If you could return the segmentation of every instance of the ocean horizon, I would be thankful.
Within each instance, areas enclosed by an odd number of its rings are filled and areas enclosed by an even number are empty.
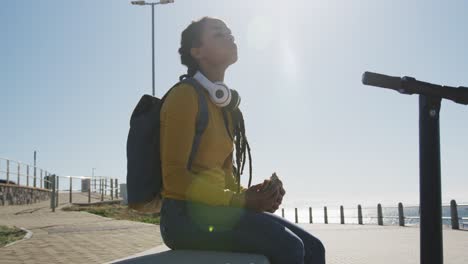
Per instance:
[[[293,207],[281,206],[274,214],[281,216],[282,214],[282,209],[284,209],[284,217],[291,221],[295,221],[295,208],[297,208],[298,214],[298,223],[309,223],[309,206],[303,206]],[[398,206],[388,206],[382,205],[383,223],[385,225],[399,225],[398,210]],[[419,206],[415,205],[403,206],[403,211],[405,219],[405,225],[419,225]],[[363,224],[377,225],[377,204],[374,206],[362,206],[362,210]],[[344,210],[345,224],[358,224],[358,207],[357,203],[355,207],[348,207],[344,206]],[[468,227],[468,203],[456,203],[458,204],[457,208],[460,226],[459,228]],[[328,222],[330,224],[340,224],[340,206],[327,206]],[[312,213],[313,223],[324,223],[324,206],[312,206]],[[442,222],[444,226],[451,226],[451,212],[450,205],[443,204],[442,209]]]

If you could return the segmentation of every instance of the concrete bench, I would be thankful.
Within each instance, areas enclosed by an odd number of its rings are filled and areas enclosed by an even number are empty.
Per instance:
[[[237,253],[227,252],[206,251],[186,250],[170,250],[167,246],[163,245],[129,257],[117,260],[109,263],[128,264],[163,264],[167,263],[188,264],[271,264],[265,256],[254,254]]]

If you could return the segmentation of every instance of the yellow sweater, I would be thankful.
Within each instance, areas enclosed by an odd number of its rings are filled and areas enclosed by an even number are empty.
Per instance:
[[[221,108],[215,105],[210,99],[207,91],[203,89],[208,107],[208,124],[201,138],[200,144],[192,165],[192,172],[186,169],[195,133],[195,127],[198,110],[198,93],[188,84],[180,84],[174,87],[165,100],[161,109],[160,122],[161,160],[163,179],[162,197],[167,198],[195,201],[211,205],[229,205],[233,194],[237,188],[237,182],[232,172],[233,152],[234,146],[225,126]],[[233,129],[231,117],[227,114],[230,133],[233,135]],[[242,186],[241,193],[245,190]]]

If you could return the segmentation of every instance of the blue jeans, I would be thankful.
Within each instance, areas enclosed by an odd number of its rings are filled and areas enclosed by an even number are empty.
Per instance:
[[[192,202],[170,199],[165,198],[162,205],[160,227],[162,237],[166,245],[172,249],[182,249],[205,250],[239,252],[265,255],[270,260],[271,264],[325,264],[325,250],[322,242],[300,227],[274,214],[268,213],[260,213],[245,209],[222,206],[213,206]]]

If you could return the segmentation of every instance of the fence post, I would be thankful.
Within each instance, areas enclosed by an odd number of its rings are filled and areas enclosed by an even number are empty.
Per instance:
[[[377,207],[378,215],[378,225],[382,225],[381,226],[383,225],[383,220],[382,207],[380,203],[379,203]]]
[[[17,184],[20,185],[20,163],[18,163],[17,170]]]
[[[52,212],[55,212],[56,202],[55,184],[55,175],[53,175],[47,179],[52,182],[48,183],[50,184],[52,188],[51,201],[51,206]]]
[[[104,196],[107,196],[107,186],[108,188],[107,178],[104,178],[104,182],[103,180],[104,184],[103,183],[104,186]]]
[[[58,207],[59,201],[59,177],[54,174],[55,179],[57,180],[55,180],[56,186],[55,184],[56,190],[56,207]]]
[[[7,184],[9,184],[9,177],[10,171],[10,167],[9,163],[10,163],[8,159],[7,162],[7,172],[6,176]]]
[[[26,180],[26,186],[29,187],[29,165],[27,165],[26,169],[27,167],[27,170],[26,177],[27,175]]]
[[[295,223],[298,223],[298,212],[296,207],[295,210]]]
[[[284,212],[284,208],[282,208],[282,218],[284,218],[285,217]]]
[[[72,203],[72,177],[70,177],[70,181],[69,186],[70,184],[69,195],[69,203]]]
[[[312,225],[313,222],[312,209],[312,207],[309,207],[309,221]]]
[[[114,198],[114,191],[113,187],[114,188],[113,180],[111,177],[110,182],[110,186],[111,190],[110,188],[111,196],[111,200],[115,199]]]
[[[324,206],[324,223],[327,224],[328,224],[328,217],[327,210],[327,206]]]
[[[459,229],[459,220],[457,208],[457,204],[455,200],[451,200],[450,206],[451,208],[451,221],[452,229],[457,230]]]
[[[101,201],[104,201],[104,191],[103,187],[104,189],[103,184],[103,180],[101,177],[100,181],[101,191],[100,189],[101,193]]]
[[[33,184],[36,189],[37,186],[37,182],[36,180],[37,176],[37,172],[36,174],[37,170],[35,165],[34,167],[34,173]]]
[[[340,214],[341,222],[340,220],[341,224],[345,224],[344,215],[344,207],[342,206],[340,206]]]
[[[362,209],[361,205],[358,205],[358,223],[359,225],[363,225],[362,213]]]
[[[88,194],[88,204],[92,203],[91,202],[91,179],[89,179],[89,183]]]
[[[118,179],[115,179],[115,190],[116,194],[115,195],[118,200],[119,198],[119,190]]]
[[[401,202],[398,204],[399,220],[399,226],[405,226],[404,213],[403,208],[403,204]]]

